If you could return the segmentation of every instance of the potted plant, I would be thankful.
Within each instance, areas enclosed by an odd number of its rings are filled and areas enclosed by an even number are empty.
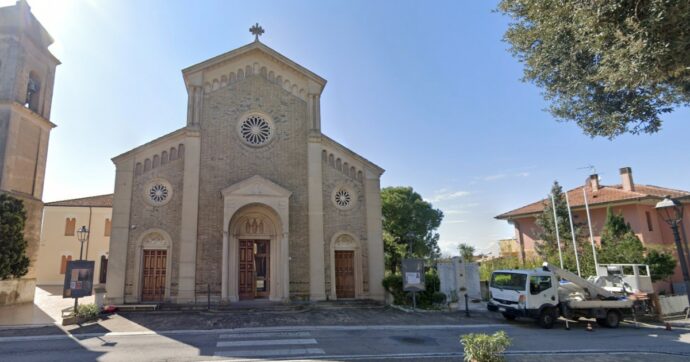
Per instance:
[[[464,348],[464,361],[471,362],[498,362],[504,360],[503,354],[508,346],[511,344],[511,340],[504,331],[499,331],[491,335],[480,333],[473,333],[464,335],[459,338]]]
[[[66,316],[63,315],[63,325],[80,324],[90,321],[98,319],[100,312],[99,307],[95,304],[82,304],[77,306],[77,310],[76,313],[73,312]]]

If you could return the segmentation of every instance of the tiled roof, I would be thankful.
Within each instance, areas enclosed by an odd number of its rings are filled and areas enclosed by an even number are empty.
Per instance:
[[[81,207],[112,207],[113,194],[109,194],[105,195],[102,195],[75,199],[58,201],[46,203],[45,206],[58,206]]]
[[[690,192],[666,188],[650,185],[645,185],[635,184],[634,191],[624,191],[621,185],[600,186],[597,192],[593,192],[590,186],[583,186],[567,191],[570,204],[572,208],[580,207],[584,207],[584,197],[582,189],[586,187],[587,193],[587,201],[590,206],[600,206],[606,204],[645,199],[661,199],[668,194],[673,198],[683,198],[690,197]],[[544,208],[544,204],[551,201],[543,198],[542,200],[532,203],[511,211],[496,216],[497,219],[508,219],[542,212]]]

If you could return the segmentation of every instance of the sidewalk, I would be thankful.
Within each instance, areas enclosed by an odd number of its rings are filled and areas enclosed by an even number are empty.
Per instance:
[[[0,307],[0,329],[50,326],[62,323],[61,311],[74,305],[74,299],[62,299],[62,286],[46,286],[42,285],[35,288],[35,299],[34,303],[27,303],[16,305]],[[94,296],[79,299],[79,304],[88,304],[94,302]]]

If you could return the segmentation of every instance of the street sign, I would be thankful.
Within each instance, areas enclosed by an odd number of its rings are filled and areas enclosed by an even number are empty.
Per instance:
[[[92,291],[94,271],[95,265],[94,261],[79,260],[75,261],[68,261],[63,290],[63,298],[79,298],[92,295]]]
[[[424,259],[404,259],[402,262],[403,284],[403,291],[409,291],[416,292],[425,290],[424,263]]]

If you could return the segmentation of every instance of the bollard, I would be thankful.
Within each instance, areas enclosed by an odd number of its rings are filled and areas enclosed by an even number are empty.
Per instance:
[[[466,317],[470,317],[470,315],[468,305],[468,295],[466,294],[464,294],[465,304],[465,311]]]
[[[211,308],[210,295],[210,284],[207,284],[207,309],[209,312]]]

